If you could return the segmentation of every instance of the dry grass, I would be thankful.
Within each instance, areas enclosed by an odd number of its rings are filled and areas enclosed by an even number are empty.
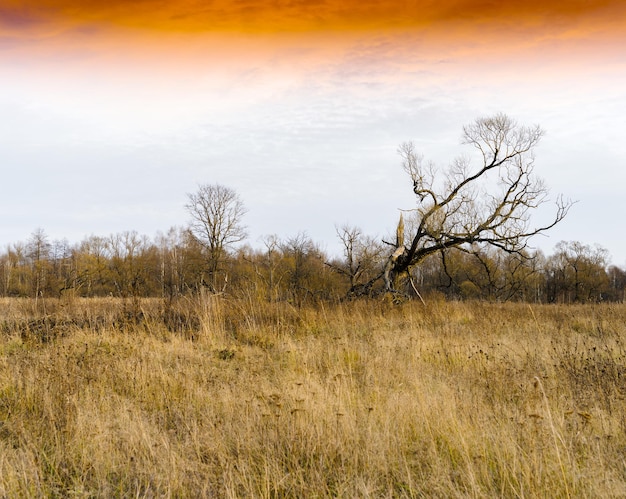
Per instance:
[[[380,302],[364,302],[298,310],[283,304],[269,305],[207,296],[180,302],[167,309],[157,300],[131,304],[111,299],[54,301],[0,300],[0,497],[617,497],[626,496],[626,307],[622,305],[582,306],[539,306],[472,303],[411,303],[396,307]]]

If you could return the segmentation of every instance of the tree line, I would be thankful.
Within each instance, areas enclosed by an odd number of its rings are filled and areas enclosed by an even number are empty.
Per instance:
[[[297,306],[321,301],[355,299],[361,296],[382,296],[386,292],[383,280],[372,282],[373,278],[383,273],[389,250],[383,241],[364,234],[358,227],[344,226],[336,229],[344,251],[342,255],[330,256],[303,232],[291,237],[266,236],[256,248],[245,244],[225,250],[218,261],[188,227],[173,228],[152,238],[130,231],[104,237],[93,235],[74,245],[63,239],[51,241],[42,229],[35,230],[27,241],[10,244],[0,255],[0,297],[56,297],[71,296],[90,297],[113,296],[124,298],[158,297],[170,300],[202,290],[269,302],[286,301]],[[581,303],[605,301],[623,301],[626,284],[626,269],[610,264],[608,250],[572,241],[559,243],[549,257],[539,251],[529,252],[522,257],[497,248],[483,246],[470,252],[453,248],[431,255],[411,271],[405,291],[407,297],[466,299],[552,303]]]
[[[433,293],[450,298],[552,302],[587,302],[624,299],[624,269],[608,266],[609,256],[606,250],[576,242],[561,242],[549,258],[530,248],[531,237],[545,233],[565,218],[574,202],[557,196],[553,216],[542,225],[534,225],[530,214],[549,200],[549,189],[535,173],[535,149],[544,133],[539,126],[522,126],[502,113],[478,119],[463,128],[462,140],[474,154],[462,155],[443,168],[426,161],[411,142],[402,144],[398,150],[415,196],[416,206],[401,213],[394,241],[385,241],[363,234],[359,228],[347,225],[336,229],[343,248],[342,256],[329,256],[303,232],[283,240],[274,234],[263,239],[261,249],[242,244],[247,236],[242,220],[247,210],[235,190],[219,184],[200,185],[197,192],[188,194],[189,225],[149,238],[130,231],[105,237],[91,236],[75,246],[63,241],[50,242],[42,230],[35,231],[27,242],[11,245],[0,257],[0,293],[4,296],[32,296],[61,295],[69,292],[83,296],[113,295],[123,297],[158,296],[172,298],[205,289],[215,293],[239,294],[270,301],[289,301],[299,306],[308,301],[354,298],[384,294],[396,302]]]

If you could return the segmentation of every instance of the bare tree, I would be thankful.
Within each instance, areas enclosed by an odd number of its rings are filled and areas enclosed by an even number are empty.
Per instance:
[[[606,270],[610,259],[608,250],[598,245],[592,246],[586,245],[578,241],[561,241],[556,246],[556,253],[549,258],[546,268],[548,276],[549,299],[553,301],[576,302],[600,301],[609,293],[610,281]]]
[[[131,297],[137,312],[139,308],[138,301],[148,281],[148,266],[146,260],[147,253],[150,246],[147,236],[141,236],[135,231],[126,231],[121,233],[111,235],[106,242],[106,248],[109,258],[109,275],[118,294],[123,298]]]
[[[32,233],[27,245],[27,255],[31,261],[32,269],[32,292],[36,300],[42,294],[49,278],[50,263],[49,259],[51,247],[48,237],[43,229],[39,228]]]
[[[282,279],[282,275],[277,275],[277,271],[279,263],[279,257],[281,252],[280,245],[280,241],[277,235],[274,234],[263,237],[262,241],[266,250],[262,262],[262,266],[265,267],[266,275],[264,279],[267,287],[267,301],[271,302],[276,300],[277,292],[277,288]],[[258,270],[257,271],[257,275],[262,275]]]
[[[188,194],[189,202],[185,206],[191,216],[190,229],[199,242],[203,245],[207,253],[208,271],[212,280],[211,284],[215,286],[215,278],[221,262],[228,247],[245,239],[247,235],[246,230],[242,223],[242,219],[247,210],[237,193],[232,189],[219,184],[207,184],[199,186],[197,193]]]
[[[413,211],[417,219],[407,235],[399,226],[396,242],[390,244],[395,248],[388,259],[383,276],[387,291],[397,291],[398,279],[430,255],[453,247],[469,251],[481,245],[491,245],[513,254],[523,256],[530,237],[544,232],[560,222],[566,215],[572,203],[559,197],[556,202],[556,213],[546,225],[532,226],[530,222],[531,211],[547,201],[549,192],[543,181],[534,175],[534,150],[544,133],[539,126],[521,126],[503,113],[480,119],[463,128],[463,143],[471,146],[477,151],[480,165],[475,167],[469,157],[458,157],[446,170],[440,170],[432,163],[425,163],[411,142],[402,144],[399,149],[405,171],[410,175],[418,205]]]
[[[358,227],[345,224],[340,227],[336,227],[336,233],[343,247],[343,261],[336,260],[325,264],[349,281],[349,288],[347,292],[347,297],[354,297],[369,294],[374,281],[372,277],[381,275],[381,264],[384,260],[384,247],[372,237],[363,235],[362,230]]]
[[[626,291],[626,270],[615,265],[611,265],[607,272],[610,282],[611,295],[611,299],[614,301],[624,302]]]

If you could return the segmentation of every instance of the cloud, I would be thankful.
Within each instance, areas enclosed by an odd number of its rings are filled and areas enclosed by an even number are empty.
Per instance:
[[[255,66],[267,63],[272,67],[294,67],[296,72],[308,64],[317,68],[327,60],[332,64],[342,59],[347,72],[361,64],[375,72],[378,64],[392,75],[398,65],[409,66],[422,60],[448,62],[455,60],[506,63],[513,58],[532,64],[543,58],[578,60],[581,54],[605,57],[620,56],[622,43],[626,37],[626,3],[615,0],[585,2],[581,0],[509,2],[494,2],[486,0],[391,1],[287,0],[152,0],[126,1],[32,0],[25,2],[10,0],[0,8],[0,60],[10,60],[21,65],[37,61],[84,61],[107,59],[118,68],[137,68],[144,63],[175,67],[183,64],[201,66],[207,63],[222,67],[246,61]]]
[[[63,17],[86,22],[94,21],[133,26],[160,31],[209,31],[216,30],[257,32],[351,30],[383,30],[393,28],[417,28],[484,25],[498,26],[525,25],[532,27],[569,24],[583,18],[598,23],[611,23],[617,18],[622,18],[626,8],[621,0],[603,0],[592,2],[585,0],[527,0],[523,2],[500,2],[488,0],[393,0],[382,2],[378,0],[182,0],[135,0],[131,2],[124,0],[93,1],[75,0],[32,0],[27,2],[11,2],[3,9],[9,22],[19,24],[35,22],[42,16]]]
[[[43,12],[33,11],[30,9],[26,9],[8,6],[0,6],[0,26],[2,30],[27,30],[32,29],[47,23],[47,17]]]

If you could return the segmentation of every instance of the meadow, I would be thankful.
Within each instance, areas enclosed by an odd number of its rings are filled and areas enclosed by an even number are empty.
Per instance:
[[[114,298],[0,299],[0,497],[257,497],[261,498],[390,497],[626,497],[626,306],[622,304],[570,305],[539,305],[431,300],[394,305],[377,299],[302,307],[206,294],[169,303],[156,299],[129,301]]]

